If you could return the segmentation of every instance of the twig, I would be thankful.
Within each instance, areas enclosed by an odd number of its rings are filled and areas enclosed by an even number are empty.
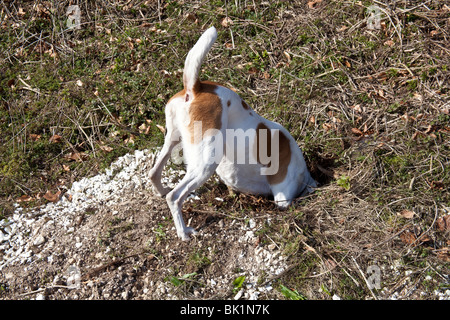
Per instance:
[[[353,256],[352,259],[357,268],[365,282],[372,295],[375,300],[379,300],[378,299],[372,290],[370,285],[368,281],[360,267],[354,258]]]
[[[92,277],[103,270],[115,265],[123,263],[124,260],[128,258],[136,256],[142,253],[142,252],[138,253],[135,253],[116,260],[114,260],[105,264],[102,265],[91,270],[86,274],[82,277],[82,280],[86,280]]]
[[[50,290],[56,288],[72,289],[76,289],[77,287],[72,286],[56,285],[52,285],[44,288],[42,288],[32,291],[20,294],[19,297],[22,297],[34,294],[48,290]]]

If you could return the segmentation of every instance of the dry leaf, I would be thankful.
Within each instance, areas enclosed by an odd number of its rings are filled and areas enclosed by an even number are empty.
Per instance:
[[[61,143],[62,141],[62,137],[59,135],[53,135],[49,140],[49,142],[54,143]]]
[[[156,124],[157,128],[164,134],[165,134],[166,130],[163,126]]]
[[[445,261],[446,262],[450,262],[450,249],[449,247],[445,247],[441,249],[440,248],[437,254],[437,257],[441,260]]]
[[[30,134],[30,136],[29,134],[30,138],[32,141],[36,141],[40,139],[41,135],[35,134]]]
[[[251,74],[256,74],[258,73],[258,69],[255,67],[251,67],[248,69],[248,73]]]
[[[64,171],[69,172],[70,172],[70,167],[64,164],[62,166]]]
[[[443,182],[441,181],[432,181],[430,184],[431,189],[440,190],[444,190],[444,186],[445,187]]]
[[[15,200],[18,202],[28,202],[34,200],[34,198],[28,195],[23,195],[17,199]]]
[[[450,230],[450,215],[446,215],[446,216],[440,218],[436,220],[436,226],[439,231],[446,231]]]
[[[401,239],[403,243],[408,244],[413,244],[416,240],[417,239],[414,233],[408,230],[406,230],[400,234],[400,239]]]
[[[187,13],[189,14],[186,14],[185,18],[194,22],[194,23],[198,23],[198,19],[196,15],[192,13]]]
[[[126,144],[133,144],[134,146],[135,142],[135,138],[136,138],[135,136],[131,134],[130,137],[125,139],[124,142]]]
[[[307,4],[310,9],[312,9],[316,7],[316,5],[322,2],[322,0],[314,0],[307,3]]]
[[[70,160],[80,162],[81,162],[87,159],[87,155],[85,153],[81,152],[73,152],[69,154],[64,157],[68,160]]]
[[[351,108],[357,112],[360,113],[364,112],[364,108],[362,107],[360,107],[362,106],[358,104],[354,106],[349,107]]]
[[[384,45],[391,47],[393,47],[395,44],[393,40],[388,40],[384,42]]]
[[[356,128],[352,128],[351,130],[354,134],[359,135],[363,135],[363,132],[360,130]]]
[[[409,219],[413,218],[413,217],[415,213],[412,211],[405,209],[403,210],[399,213],[397,214],[403,217],[404,218]]]
[[[288,61],[289,64],[291,62],[291,58],[290,54],[286,51],[283,52],[283,53]]]
[[[11,88],[14,88],[16,80],[15,82],[15,79],[11,79],[7,82],[7,86]]]
[[[44,199],[45,199],[51,202],[57,202],[59,200],[61,193],[61,191],[56,192],[56,194],[54,194],[49,191],[48,190],[44,196],[43,195]]]
[[[228,27],[234,23],[232,19],[228,17],[226,17],[221,21],[221,25],[224,27]]]
[[[100,148],[102,150],[109,153],[110,152],[114,150],[112,147],[105,145],[101,145]]]
[[[82,87],[83,86],[83,82],[81,80],[77,80],[76,82],[77,86]]]
[[[323,123],[322,126],[325,131],[328,131],[332,129],[332,125],[328,123]]]

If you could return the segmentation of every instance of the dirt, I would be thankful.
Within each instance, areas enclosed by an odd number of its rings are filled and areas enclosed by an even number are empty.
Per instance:
[[[261,243],[257,233],[264,224],[270,223],[271,214],[251,213],[247,216],[238,215],[234,218],[223,213],[215,212],[213,208],[206,210],[195,209],[205,200],[203,196],[191,199],[185,207],[185,220],[200,233],[189,242],[180,241],[177,237],[165,199],[154,196],[152,191],[144,188],[120,193],[121,201],[114,205],[92,206],[75,214],[51,218],[47,212],[37,217],[24,247],[30,247],[32,251],[28,258],[6,265],[0,270],[1,298],[8,299],[186,299],[281,298],[281,294],[270,286],[270,279],[283,271],[287,263],[274,243]],[[244,286],[236,288],[233,283],[239,276],[245,276]],[[55,210],[59,205],[55,203],[48,205]],[[215,197],[214,201],[223,202],[223,198]],[[62,220],[67,220],[63,228]]]

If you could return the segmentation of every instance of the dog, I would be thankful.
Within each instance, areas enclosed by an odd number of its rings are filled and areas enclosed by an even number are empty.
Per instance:
[[[288,131],[278,123],[267,120],[256,113],[236,92],[217,83],[199,80],[199,74],[202,63],[217,38],[217,30],[211,26],[201,36],[186,57],[183,75],[184,89],[171,97],[165,107],[166,131],[164,144],[150,173],[150,180],[154,190],[160,196],[165,196],[174,221],[178,237],[185,241],[197,233],[195,229],[185,225],[182,215],[182,204],[188,195],[203,184],[215,173],[231,189],[240,192],[268,196],[272,196],[278,207],[285,210],[294,199],[312,192],[317,185],[307,168],[302,152]],[[162,171],[173,150],[180,142],[182,146],[184,159],[186,163],[186,173],[182,180],[172,190],[161,183]]]

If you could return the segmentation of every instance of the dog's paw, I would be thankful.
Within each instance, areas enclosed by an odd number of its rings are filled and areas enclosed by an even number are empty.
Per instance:
[[[168,187],[164,187],[159,189],[154,188],[154,191],[157,196],[162,197],[166,196],[172,189]]]
[[[186,227],[181,233],[178,233],[179,238],[184,241],[189,241],[190,239],[190,235],[196,236],[195,235],[199,234],[198,233],[195,229],[190,227]]]

